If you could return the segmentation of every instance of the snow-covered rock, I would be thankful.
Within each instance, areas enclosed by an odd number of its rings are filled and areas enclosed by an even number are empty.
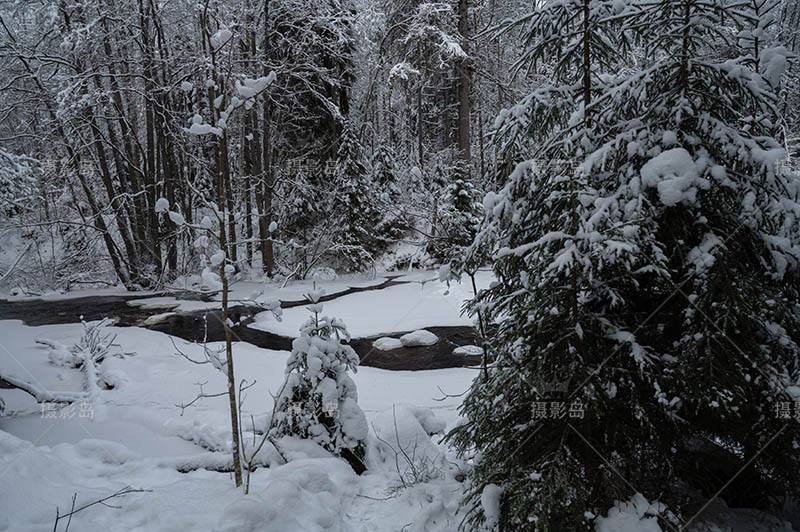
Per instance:
[[[388,351],[396,349],[403,347],[403,343],[400,339],[389,337],[381,337],[372,343],[373,347],[379,350],[384,351]]]
[[[460,346],[454,349],[453,352],[454,355],[465,355],[478,356],[483,354],[483,348],[479,346],[471,345],[463,345],[465,346]]]
[[[400,339],[403,346],[408,347],[428,346],[436,344],[439,339],[436,335],[424,329],[420,329],[404,335]]]

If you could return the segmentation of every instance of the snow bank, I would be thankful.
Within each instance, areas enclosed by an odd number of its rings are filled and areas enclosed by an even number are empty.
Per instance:
[[[398,472],[406,478],[413,477],[414,470],[421,471],[426,470],[431,473],[440,473],[447,468],[442,450],[432,440],[430,435],[444,430],[445,424],[436,418],[435,414],[430,409],[405,405],[395,405],[393,408],[382,412],[373,419],[371,437],[368,444],[367,463],[370,470]]]
[[[358,489],[358,478],[344,461],[333,458],[298,460],[276,468],[270,472],[266,488],[234,502],[226,507],[214,532],[278,532],[295,531],[318,532],[344,532],[352,529],[345,524],[346,508]]]

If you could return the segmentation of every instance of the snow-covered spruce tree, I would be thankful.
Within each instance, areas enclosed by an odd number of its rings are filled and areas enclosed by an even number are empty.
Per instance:
[[[478,295],[471,308],[497,327],[489,339],[493,366],[486,379],[477,379],[461,407],[465,421],[449,435],[461,453],[479,452],[466,497],[471,527],[486,524],[510,530],[560,531],[589,529],[585,513],[631,495],[603,460],[662,454],[651,449],[663,444],[658,430],[668,422],[662,411],[638,399],[654,390],[650,372],[640,370],[646,359],[623,317],[630,312],[625,296],[636,293],[637,283],[631,272],[650,265],[635,254],[636,225],[595,215],[604,211],[604,191],[590,186],[589,177],[573,171],[585,151],[593,146],[593,126],[583,111],[607,86],[606,77],[600,75],[613,59],[612,49],[620,46],[612,2],[573,0],[547,3],[516,23],[526,35],[527,48],[518,67],[551,62],[556,84],[540,88],[499,118],[500,144],[522,152],[528,160],[518,163],[499,194],[489,194],[484,202],[486,218],[469,253],[492,259],[498,283]],[[620,350],[615,366],[627,378],[614,387],[590,378],[610,353]],[[498,520],[480,504],[483,493],[497,485],[503,490]],[[567,417],[557,404],[556,419],[551,419],[551,402],[582,401],[583,419]],[[568,391],[556,397],[547,393],[552,387]],[[628,472],[639,463],[638,459],[623,467]],[[467,256],[465,263],[479,263],[479,258]],[[657,464],[652,464],[654,473],[664,472]]]
[[[356,125],[348,122],[344,128],[337,153],[338,173],[336,209],[341,217],[341,225],[336,233],[340,249],[352,268],[361,269],[370,264],[371,254],[378,248],[378,241],[373,234],[375,226],[379,223],[381,217],[376,205],[374,189],[369,181],[369,173],[364,160],[364,151],[359,140]]]
[[[303,170],[295,173],[282,174],[278,193],[288,200],[279,204],[276,217],[283,221],[281,233],[285,242],[279,249],[282,260],[287,262],[291,271],[296,271],[299,278],[304,278],[310,268],[312,268],[315,261],[315,249],[325,249],[330,245],[329,236],[326,231],[317,230],[318,226],[325,218],[324,214],[330,205],[326,199],[330,192],[330,188],[324,190],[321,185],[315,185],[307,172]]]
[[[395,152],[387,142],[381,142],[374,154],[371,163],[371,181],[376,190],[376,197],[378,208],[382,213],[381,218],[375,229],[376,235],[382,239],[384,244],[388,244],[399,239],[410,226],[404,218],[402,206],[402,192],[399,181],[399,172]]]
[[[318,302],[322,293],[316,290],[307,296],[311,304],[308,309],[315,315],[300,327],[301,336],[293,341],[292,351],[287,361],[286,378],[282,391],[277,400],[270,436],[276,441],[283,436],[292,436],[312,440],[332,453],[347,460],[358,474],[364,471],[365,444],[368,431],[367,419],[358,404],[356,385],[347,372],[356,372],[360,360],[352,347],[342,342],[348,342],[350,337],[343,322],[338,319],[320,315],[323,306]]]
[[[479,199],[477,190],[472,182],[462,176],[464,174],[457,173],[456,177],[444,189],[438,217],[439,221],[437,243],[435,251],[438,259],[444,263],[463,253],[465,248],[472,243],[483,217],[483,209]]]
[[[492,523],[506,529],[548,531],[589,529],[586,511],[595,515],[636,490],[669,503],[671,520],[694,503],[692,487],[705,487],[712,496],[751,458],[754,463],[741,474],[758,490],[775,495],[798,481],[797,427],[775,419],[772,409],[798,379],[797,317],[798,183],[773,172],[780,149],[768,135],[773,97],[769,85],[743,59],[717,64],[703,61],[702,45],[722,37],[713,30],[734,16],[725,6],[666,0],[629,11],[628,34],[637,33],[649,46],[645,70],[619,79],[599,75],[600,62],[569,59],[580,47],[555,21],[581,3],[557,2],[545,6],[531,22],[532,59],[562,41],[564,62],[578,67],[584,82],[535,92],[508,115],[511,134],[539,136],[549,127],[562,125],[532,158],[565,159],[566,165],[537,165],[532,159],[518,164],[502,191],[485,199],[487,217],[472,250],[490,250],[499,283],[480,294],[472,306],[498,327],[491,345],[497,360],[486,382],[476,382],[462,409],[466,421],[449,436],[462,452],[479,452],[467,497],[472,523],[486,522],[480,496],[495,483],[503,489],[499,519]],[[738,464],[714,486],[697,485],[697,474],[680,461],[683,451],[699,444],[710,444],[717,454],[738,457]],[[537,419],[537,405],[552,400],[581,401],[581,418]],[[610,22],[604,3],[588,1],[584,14]],[[559,121],[571,93],[574,113],[567,124]],[[603,50],[583,38],[584,58]],[[567,392],[554,398],[545,392],[554,386]],[[582,162],[582,173],[572,174],[570,164]],[[607,80],[605,87],[594,86],[592,79]],[[583,85],[582,95],[574,95],[575,85]]]
[[[758,37],[768,34],[773,18],[761,12],[764,3],[712,5],[685,0],[665,0],[652,4],[643,3],[627,24],[641,35],[654,62],[608,96],[608,102],[598,106],[598,129],[603,131],[601,147],[588,158],[587,167],[600,174],[610,170],[621,183],[615,198],[627,218],[643,217],[654,221],[650,233],[638,235],[653,242],[649,258],[660,255],[662,284],[657,302],[649,298],[639,305],[646,312],[658,312],[646,326],[649,350],[664,363],[659,400],[672,402],[681,436],[672,441],[678,452],[675,477],[690,482],[696,471],[681,460],[681,452],[695,450],[698,441],[713,442],[740,458],[728,477],[749,463],[741,475],[755,494],[721,493],[731,502],[765,506],[771,496],[796,491],[800,474],[800,431],[774,415],[779,402],[792,400],[786,389],[800,380],[800,330],[797,311],[798,267],[800,260],[800,182],[797,175],[779,172],[776,163],[786,154],[772,135],[777,129],[775,103],[785,59],[781,49],[761,50]],[[735,50],[736,29],[743,49],[739,57],[715,60],[709,49]],[[728,478],[704,486],[702,477],[699,486],[715,493]]]

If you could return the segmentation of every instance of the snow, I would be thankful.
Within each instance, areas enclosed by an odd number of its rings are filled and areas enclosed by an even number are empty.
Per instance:
[[[460,346],[454,349],[453,352],[454,355],[465,355],[478,356],[482,355],[484,351],[482,347],[473,345],[463,345],[465,346]]]
[[[161,197],[156,201],[155,208],[155,212],[159,213],[168,211],[170,206],[169,201],[165,198]]]
[[[470,282],[450,283],[449,287],[430,272],[406,274],[397,280],[410,282],[381,290],[351,294],[326,303],[326,313],[338,316],[347,323],[349,331],[353,337],[367,337],[419,329],[430,326],[473,326],[473,319],[462,314],[463,302],[473,296]],[[256,315],[250,327],[289,337],[297,337],[300,325],[308,318],[308,311],[302,307],[284,309],[282,322],[276,322],[270,312]],[[476,276],[477,289],[486,288],[493,279],[491,272],[479,271]],[[343,277],[336,281],[324,283],[329,293],[353,283]],[[299,299],[305,292],[299,289],[294,291],[298,296],[292,299]],[[290,299],[281,295],[282,300]],[[311,285],[307,283],[298,287]]]
[[[709,184],[707,180],[700,178],[698,166],[688,151],[682,148],[674,148],[665,151],[648,161],[642,168],[640,172],[642,185],[646,188],[656,186],[658,191],[660,200],[665,206],[674,206],[681,202],[695,203],[698,188],[708,188]]]
[[[455,425],[460,398],[442,396],[467,390],[476,371],[464,368],[418,372],[395,372],[363,367],[352,377],[358,389],[358,404],[367,418],[350,417],[347,403],[341,406],[340,415],[351,431],[367,435],[367,460],[377,468],[357,478],[346,463],[305,442],[280,442],[291,462],[285,466],[272,450],[264,459],[274,466],[254,472],[248,497],[234,487],[229,474],[200,470],[179,474],[174,468],[229,463],[230,457],[208,450],[230,448],[226,398],[204,399],[183,413],[176,405],[191,400],[199,390],[195,383],[202,382],[207,393],[224,391],[225,376],[208,365],[197,366],[176,355],[172,341],[192,358],[200,359],[203,347],[138,327],[108,327],[121,351],[135,354],[123,357],[110,356],[99,367],[98,380],[116,384],[112,390],[100,390],[96,401],[106,414],[91,419],[57,414],[57,419],[43,419],[38,405],[25,393],[3,390],[0,394],[17,414],[0,418],[0,470],[19,487],[0,499],[0,529],[26,532],[51,527],[57,504],[62,512],[70,506],[72,494],[78,491],[78,504],[93,501],[129,485],[153,491],[131,494],[112,501],[119,510],[98,505],[75,516],[71,528],[78,530],[244,530],[256,525],[258,530],[370,530],[388,532],[413,521],[418,530],[452,531],[461,518],[457,513],[462,484],[453,480],[444,458],[448,450],[429,437]],[[29,327],[16,320],[0,321],[0,373],[18,375],[56,393],[83,393],[82,371],[50,364],[48,347],[34,342],[45,337],[62,350],[77,342],[84,330],[80,324]],[[242,410],[248,440],[251,413],[259,427],[273,407],[269,392],[278,393],[288,353],[237,343],[234,348],[237,376],[257,379],[257,386],[247,392]],[[432,481],[410,487],[395,498],[379,502],[359,495],[382,499],[399,484],[392,450],[377,442],[376,431],[396,448],[395,417],[400,431],[399,441],[405,446],[417,448],[436,465]],[[327,293],[335,293],[351,285],[367,285],[383,281],[348,278],[326,284]],[[309,291],[310,281],[269,291],[289,300]],[[208,304],[159,296],[135,303],[156,308],[171,303]],[[235,284],[236,298],[265,287],[264,283]],[[384,300],[386,290],[369,293],[379,302]],[[431,277],[429,272],[408,276],[417,280]],[[218,349],[222,344],[210,343],[209,349]],[[334,301],[325,304],[327,313]]]
[[[224,45],[230,40],[232,36],[232,32],[228,29],[222,26],[218,31],[213,34],[210,38],[212,46],[216,49],[220,48]]]
[[[213,134],[218,136],[222,136],[222,129],[218,127],[214,127],[208,124],[193,123],[188,130],[189,133],[199,135]]]
[[[408,347],[428,346],[436,344],[439,339],[436,335],[426,330],[421,329],[406,334],[400,337],[400,340],[403,346]]]
[[[778,87],[780,84],[780,80],[787,66],[787,58],[791,56],[790,52],[783,46],[777,47],[769,47],[762,50],[760,57],[760,71],[765,79],[769,82],[772,87]]]
[[[243,83],[236,82],[236,89],[239,96],[246,99],[254,97],[263,91],[275,80],[276,76],[274,71],[265,76],[255,79],[245,78]]]
[[[400,339],[389,337],[381,337],[373,342],[372,346],[379,350],[384,351],[388,351],[401,348],[404,345]]]
[[[182,91],[187,92],[191,91],[193,88],[193,83],[192,83],[188,81],[183,81],[180,86]]]
[[[664,510],[663,504],[655,503],[651,504],[645,497],[637,493],[629,501],[616,503],[614,507],[609,510],[607,517],[597,517],[595,524],[595,532],[662,532],[656,516]]]
[[[344,532],[351,529],[346,522],[346,510],[359,489],[359,479],[345,462],[333,458],[298,460],[276,469],[269,474],[269,482],[265,488],[235,501],[227,506],[219,519],[215,532],[256,532],[317,531]]]
[[[175,224],[179,226],[181,226],[185,224],[185,220],[183,216],[179,213],[174,211],[169,211],[168,214],[171,221]]]
[[[498,524],[500,516],[500,501],[503,489],[495,484],[487,484],[484,488],[481,494],[481,504],[487,521],[487,525],[491,527]]]
[[[107,332],[116,335],[117,356],[107,356],[97,369],[97,381],[114,384],[112,389],[97,388],[94,403],[97,416],[83,417],[60,407],[54,419],[45,418],[31,396],[15,391],[0,391],[14,415],[0,418],[0,473],[10,486],[0,497],[0,529],[18,532],[52,529],[56,505],[62,513],[69,508],[74,492],[79,506],[127,487],[149,490],[109,500],[118,509],[97,505],[75,515],[70,529],[92,531],[218,531],[263,530],[286,531],[411,531],[448,532],[456,529],[464,516],[458,506],[465,486],[454,478],[466,470],[439,436],[459,423],[460,394],[469,388],[477,371],[465,367],[426,371],[387,371],[363,366],[351,377],[358,390],[358,405],[342,402],[339,413],[349,432],[366,435],[368,472],[357,477],[349,466],[310,441],[283,438],[278,442],[290,463],[286,464],[272,447],[259,453],[259,463],[272,465],[253,472],[248,496],[234,486],[229,474],[200,469],[182,474],[175,469],[230,464],[227,398],[204,399],[182,412],[177,405],[194,399],[201,381],[206,393],[225,391],[225,376],[209,365],[195,365],[176,355],[176,348],[199,360],[204,347],[143,328],[107,326]],[[27,326],[18,320],[0,320],[0,374],[16,376],[53,393],[83,394],[85,377],[81,370],[51,361],[51,352],[66,353],[83,335],[82,324]],[[251,418],[257,428],[265,427],[284,376],[288,352],[262,349],[240,341],[234,345],[237,378],[255,379],[258,383],[245,393],[242,409],[246,442],[252,442]],[[467,294],[467,287],[451,284],[451,295],[444,295],[445,286],[437,281],[356,294],[373,299],[369,303],[347,296],[325,303],[326,314],[335,306],[352,313],[351,304],[361,304],[371,309],[392,309],[392,294],[415,304],[437,305],[436,298],[460,300]],[[596,521],[597,532],[659,532],[653,513],[660,509],[639,496],[610,510]],[[264,299],[293,299],[313,288],[310,281],[287,286],[243,282],[234,285],[234,296],[243,299],[260,290]],[[382,280],[348,278],[326,284],[327,293],[335,293],[351,285],[369,285]],[[482,493],[481,502],[488,516],[496,509],[501,489],[496,485]],[[161,296],[135,302],[150,308],[183,301]],[[364,330],[384,326],[384,317],[374,310]],[[415,281],[429,280],[433,272],[419,272],[403,278]],[[743,517],[741,523],[757,523],[755,517]],[[208,343],[209,350],[221,349],[221,343]],[[755,529],[730,526],[736,532]],[[364,416],[350,415],[357,407]],[[35,342],[47,338],[48,345]]]
[[[429,425],[438,421],[430,410],[417,409],[404,405],[394,405],[392,409],[383,412],[373,418],[371,425],[373,431],[367,458],[370,471],[381,471],[398,473],[406,480],[416,472],[427,470],[430,477],[438,477],[446,468],[445,451],[429,437],[429,432],[420,420],[426,421]],[[434,427],[439,429],[441,424]]]
[[[213,267],[218,267],[225,259],[225,254],[224,252],[220,250],[213,254],[210,258],[210,262]]]

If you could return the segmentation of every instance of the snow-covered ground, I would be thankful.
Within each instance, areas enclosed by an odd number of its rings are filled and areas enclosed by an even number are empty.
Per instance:
[[[177,405],[193,400],[202,381],[205,393],[223,392],[225,378],[209,365],[198,366],[177,355],[173,342],[187,355],[198,358],[203,348],[147,329],[107,327],[116,336],[117,356],[107,357],[101,366],[101,373],[116,384],[88,405],[44,410],[22,391],[2,390],[7,416],[0,418],[0,530],[51,530],[57,506],[62,514],[70,509],[73,493],[78,493],[76,507],[109,495],[127,486],[151,491],[133,493],[107,502],[119,508],[96,505],[73,516],[73,530],[398,530],[406,524],[432,526],[431,530],[453,530],[457,523],[456,508],[462,487],[443,460],[445,448],[433,443],[421,427],[443,430],[456,423],[459,398],[441,395],[465,392],[476,371],[463,368],[418,372],[392,372],[363,366],[355,376],[361,405],[371,425],[370,472],[358,478],[346,463],[326,456],[318,449],[288,465],[256,470],[248,497],[235,488],[229,474],[200,470],[179,474],[175,464],[212,463],[211,450],[229,447],[227,401],[222,397],[202,400],[182,413]],[[0,321],[0,372],[55,392],[82,391],[83,377],[79,369],[54,366],[48,359],[48,348],[34,341],[43,338],[68,346],[78,342],[84,329],[81,324],[30,327],[17,320]],[[246,393],[242,414],[247,427],[252,413],[257,424],[273,407],[270,392],[276,393],[283,380],[287,352],[272,351],[237,342],[234,349],[237,378],[257,381]],[[392,442],[395,417],[400,425],[400,437],[419,441],[439,463],[429,482],[393,492],[402,484],[393,457],[385,462],[392,449],[382,449],[375,433]],[[346,297],[373,306],[401,287],[408,305],[423,309],[444,286],[437,281],[429,285],[413,284]],[[460,305],[454,295],[439,308],[449,309],[446,323],[457,321]],[[275,294],[283,300],[299,299],[310,283]],[[338,310],[353,316],[361,311],[333,301],[324,308],[331,316]],[[408,329],[424,324],[412,311],[407,321],[394,318],[398,329]],[[257,287],[239,284],[241,298],[257,295]],[[324,288],[330,294],[356,283],[334,282]],[[382,318],[377,310],[369,311],[376,322]],[[363,330],[376,330],[366,319]],[[306,309],[297,308],[297,315],[308,316]]]
[[[90,507],[74,515],[69,529],[84,531],[399,531],[453,531],[464,516],[458,512],[464,467],[433,432],[440,434],[458,422],[459,395],[468,388],[477,370],[466,368],[405,372],[362,367],[355,376],[360,404],[370,424],[366,474],[357,477],[346,463],[307,442],[284,441],[288,465],[272,453],[263,458],[273,466],[259,469],[252,476],[249,496],[235,487],[230,474],[192,468],[226,461],[230,442],[227,398],[206,398],[183,410],[178,405],[194,400],[201,384],[207,395],[224,391],[225,377],[209,365],[194,365],[176,353],[176,348],[192,358],[200,358],[202,347],[148,329],[107,327],[116,336],[114,356],[107,356],[100,367],[100,379],[115,385],[73,407],[43,408],[21,391],[1,390],[7,409],[0,421],[0,531],[52,530],[56,512],[68,513],[76,493],[76,508],[130,487],[137,491]],[[325,304],[324,313],[343,318],[354,337],[440,325],[470,324],[469,319],[459,315],[463,300],[471,295],[470,285],[446,285],[434,280],[434,272],[422,272],[405,277],[414,283],[345,296]],[[54,392],[81,392],[85,380],[79,369],[55,366],[49,359],[50,348],[35,342],[42,338],[68,346],[78,342],[84,330],[82,323],[28,327],[18,320],[0,321],[0,373]],[[234,347],[237,378],[257,382],[245,392],[242,416],[246,427],[262,425],[282,381],[288,352],[266,350],[238,342]],[[659,531],[657,525],[646,514],[646,500],[618,506],[609,519],[599,521],[598,529],[610,532]],[[298,299],[311,283],[284,288],[239,283],[237,298],[279,297],[284,300]],[[293,336],[308,310],[296,307],[285,312],[283,323],[263,315],[256,326]],[[356,284],[350,280],[321,283],[329,294]],[[400,446],[414,452],[415,473],[397,452]],[[491,280],[486,273],[478,279],[483,286]],[[788,532],[791,528],[763,528]],[[742,527],[721,530],[758,530]]]
[[[473,325],[472,319],[462,313],[463,302],[473,296],[471,284],[467,282],[446,284],[438,281],[435,272],[420,272],[413,275],[404,275],[396,280],[409,282],[380,290],[380,296],[370,291],[346,295],[325,304],[325,313],[343,319],[352,337],[365,337],[400,331],[409,331],[429,326],[444,326]],[[308,318],[308,311],[301,306],[284,310],[281,322],[277,321],[269,311],[257,315],[251,327],[290,337],[298,336],[300,324]],[[480,271],[476,276],[477,289],[485,288],[493,278],[491,272]]]

